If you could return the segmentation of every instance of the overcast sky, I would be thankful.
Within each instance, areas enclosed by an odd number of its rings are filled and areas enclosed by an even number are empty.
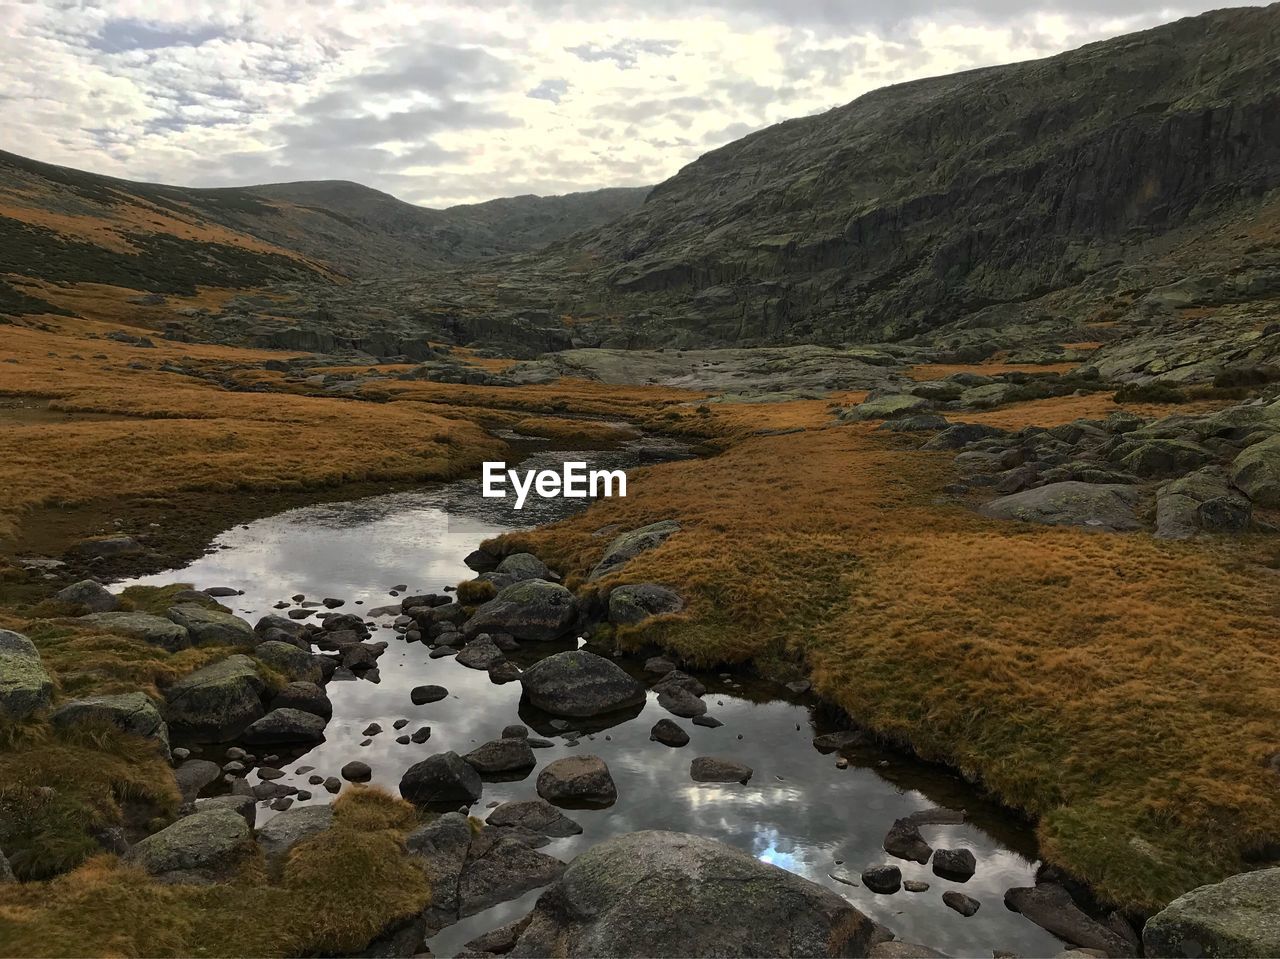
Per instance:
[[[521,193],[547,194],[659,182],[705,151],[774,122],[827,109],[887,83],[1050,54],[1212,7],[1204,2],[1170,6],[1148,0],[973,1],[968,7],[931,0],[652,0],[620,4],[602,0],[526,0],[522,3],[374,2],[370,0],[169,0],[0,0],[0,147],[40,159],[134,179],[207,186],[304,179],[353,179],[414,202],[438,207]]]

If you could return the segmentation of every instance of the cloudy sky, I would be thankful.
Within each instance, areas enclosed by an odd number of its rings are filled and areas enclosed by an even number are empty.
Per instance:
[[[548,194],[661,181],[703,152],[778,120],[822,111],[887,83],[1045,55],[1219,5],[1196,0],[1168,7],[1158,0],[977,0],[953,6],[945,0],[654,0],[619,4],[604,0],[526,0],[522,3],[342,0],[0,0],[0,147],[36,158],[135,179],[206,186],[321,178],[352,179],[425,205],[442,206],[522,193]]]

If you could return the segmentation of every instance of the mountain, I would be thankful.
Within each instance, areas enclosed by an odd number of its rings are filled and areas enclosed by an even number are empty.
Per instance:
[[[326,281],[422,269],[534,249],[578,231],[597,226],[639,205],[647,189],[613,189],[556,197],[525,196],[439,210],[418,207],[359,184],[337,181],[278,184],[238,188],[198,189],[135,182],[93,174],[0,152],[0,276],[58,283],[102,283],[153,293],[190,293],[200,286],[252,288],[285,281]],[[0,312],[39,308],[38,298],[0,283]]]
[[[656,187],[639,210],[524,261],[531,277],[576,274],[574,293],[559,309],[621,319],[641,343],[669,343],[673,330],[698,343],[897,341],[982,315],[1005,323],[1024,314],[1089,314],[1196,274],[1231,297],[1280,296],[1276,241],[1280,215],[1280,5],[1212,12],[1044,59],[890,86],[825,113],[781,123],[708,153]]]

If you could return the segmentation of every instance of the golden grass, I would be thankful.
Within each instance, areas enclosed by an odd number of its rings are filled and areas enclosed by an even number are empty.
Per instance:
[[[908,377],[917,381],[941,379],[956,373],[971,373],[980,375],[993,376],[1005,373],[1017,372],[1033,374],[1067,373],[1079,367],[1079,362],[1065,362],[1053,364],[1027,364],[1009,363],[996,360],[967,364],[922,364],[908,368],[905,372]]]
[[[102,855],[52,882],[0,886],[0,953],[9,956],[288,956],[355,952],[394,923],[416,916],[429,902],[429,889],[420,867],[403,850],[403,839],[418,820],[411,806],[374,788],[348,787],[336,801],[334,827],[293,849],[279,881],[268,880],[259,864],[251,864],[239,881],[211,886],[160,885],[140,870]]]
[[[17,359],[17,364],[5,364],[0,394],[48,397],[54,410],[116,414],[120,419],[43,424],[37,429],[0,422],[0,536],[11,533],[24,511],[43,505],[82,503],[107,496],[165,493],[177,491],[290,490],[354,481],[447,479],[463,474],[501,446],[477,422],[411,404],[382,405],[335,398],[226,391],[205,380],[150,369],[130,370],[128,362],[139,361],[155,366],[189,357],[195,365],[236,363],[280,357],[278,353],[157,341],[156,349],[141,350],[108,340],[90,340],[69,330],[62,334],[8,326],[0,345],[0,360]]]
[[[601,501],[581,518],[504,539],[511,549],[530,549],[578,582],[606,545],[590,531],[612,522],[630,528],[665,518],[680,518],[686,530],[637,558],[611,579],[672,584],[687,598],[686,613],[618,637],[625,644],[653,640],[703,665],[798,658],[810,668],[817,691],[878,732],[964,770],[1005,803],[1036,817],[1045,853],[1119,904],[1148,907],[1161,904],[1190,887],[1243,868],[1246,850],[1280,838],[1280,788],[1263,760],[1276,750],[1275,730],[1280,727],[1280,670],[1274,573],[1250,562],[1252,544],[1171,544],[1143,535],[1114,536],[985,521],[964,507],[935,504],[936,493],[950,477],[950,456],[906,451],[862,425],[745,441],[712,460],[666,464],[632,473],[628,499]],[[1068,404],[1046,401],[1025,407],[1042,413]]]
[[[583,443],[595,445],[610,444],[636,438],[641,434],[636,429],[620,424],[591,420],[541,416],[535,416],[518,420],[511,424],[511,429],[521,434],[571,443]]]

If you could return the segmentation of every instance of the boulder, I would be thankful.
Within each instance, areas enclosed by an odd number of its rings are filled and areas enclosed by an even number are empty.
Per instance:
[[[404,799],[417,804],[457,803],[470,804],[478,800],[483,790],[483,784],[477,771],[454,752],[449,751],[431,756],[411,766],[403,775],[399,788]]]
[[[536,579],[552,581],[559,578],[537,557],[529,553],[516,553],[505,556],[493,572],[484,574],[481,578],[492,578],[496,586],[502,580],[501,585],[508,585],[512,583]]]
[[[1226,957],[1280,957],[1280,867],[1232,876],[1218,883],[1198,887],[1177,898],[1147,922],[1141,934],[1146,956],[1180,958],[1187,956]]]
[[[200,759],[185,759],[174,770],[174,777],[184,802],[193,802],[204,788],[217,780],[221,774],[221,769],[217,763]]]
[[[484,743],[461,758],[482,775],[497,775],[532,769],[536,763],[532,750],[526,738],[505,738]]]
[[[901,871],[899,867],[891,864],[882,864],[869,867],[862,872],[861,877],[864,884],[871,891],[880,894],[892,894],[897,892],[901,885]]]
[[[489,635],[483,633],[466,645],[456,656],[456,662],[465,667],[480,670],[490,670],[499,666],[506,661],[506,656]]]
[[[413,855],[419,859],[431,890],[431,900],[424,914],[429,933],[454,923],[458,917],[458,886],[470,847],[473,835],[467,816],[456,811],[447,813],[413,831],[406,839],[406,846]]]
[[[933,854],[932,869],[935,875],[955,881],[964,882],[973,876],[976,869],[976,860],[974,855],[968,848],[948,849],[939,848]]]
[[[252,795],[229,794],[195,799],[193,806],[194,814],[216,810],[229,810],[243,817],[251,830],[255,827],[257,807],[256,801]]]
[[[662,718],[651,728],[650,739],[671,747],[681,747],[688,744],[690,740],[688,733],[672,720]]]
[[[172,731],[198,742],[222,742],[233,738],[264,714],[261,697],[266,687],[253,661],[245,655],[237,654],[202,668],[177,681],[164,691],[166,701],[164,715]]]
[[[1005,431],[985,424],[965,423],[957,423],[950,426],[928,441],[921,448],[925,450],[957,450],[979,440],[1005,435]]]
[[[1247,447],[1235,458],[1230,469],[1231,479],[1234,485],[1243,491],[1256,505],[1264,507],[1280,507],[1280,435],[1275,435]]]
[[[590,717],[643,705],[646,698],[644,686],[612,661],[583,650],[571,650],[549,656],[526,669],[520,678],[525,693],[534,706],[554,715],[576,717]]]
[[[712,839],[679,833],[647,831],[613,837],[580,854],[552,887],[542,894],[512,952],[511,956],[618,957],[749,956],[865,956],[874,942],[890,939],[892,935],[830,890]]]
[[[124,858],[164,881],[178,883],[208,883],[227,878],[249,854],[252,848],[250,830],[243,816],[231,809],[214,809],[181,818],[166,828],[142,840],[129,849]]]
[[[1133,946],[1113,931],[1090,917],[1078,907],[1066,889],[1055,883],[1043,883],[1033,887],[1019,887],[1008,890],[1004,896],[1005,905],[1012,910],[1020,913],[1029,920],[1071,944],[1084,948],[1101,950],[1110,956],[1122,957],[1135,955]]]
[[[291,682],[283,690],[275,695],[271,701],[271,710],[286,708],[303,711],[327,719],[331,718],[333,709],[331,701],[323,689],[314,683],[306,682]]]
[[[691,762],[690,773],[691,777],[695,782],[716,783],[747,783],[753,774],[753,768],[734,759],[723,757],[697,757]]]
[[[322,742],[325,738],[324,731],[327,722],[323,717],[297,709],[289,708],[276,708],[251,723],[244,731],[241,737],[245,743],[254,745],[263,744],[310,744]]]
[[[276,615],[270,614],[260,618],[254,627],[254,632],[261,637],[273,631],[284,632],[295,640],[306,641],[308,630],[306,625],[300,622]]]
[[[1142,525],[1135,514],[1140,492],[1131,486],[1115,484],[1091,484],[1073,481],[1066,481],[1047,485],[996,499],[980,507],[980,512],[989,518],[1059,525],[1068,525],[1097,530],[1122,531],[1138,529]]]
[[[114,612],[118,607],[118,598],[100,584],[92,580],[85,580],[67,586],[54,594],[54,599],[74,610],[85,610],[90,613]]]
[[[252,649],[257,641],[254,631],[246,621],[230,613],[195,604],[182,604],[170,608],[167,612],[168,619],[186,630],[195,645],[221,645]]]
[[[945,905],[966,918],[976,914],[980,907],[980,901],[954,890],[950,890],[943,893],[942,899]]]
[[[275,641],[267,641],[258,645],[253,654],[258,660],[268,667],[282,674],[290,681],[299,681],[320,684],[324,678],[321,666],[313,654],[288,643]]]
[[[664,520],[619,535],[611,541],[600,560],[589,575],[589,580],[595,580],[614,571],[636,556],[663,543],[669,537],[681,529],[680,523],[673,520]]]
[[[568,806],[610,806],[616,801],[617,791],[606,763],[600,757],[593,755],[565,757],[549,763],[539,774],[536,784],[536,791],[542,798],[557,805]]]
[[[52,680],[44,667],[38,651],[30,639],[19,633],[0,629],[0,718],[19,720],[49,705],[53,690]]]
[[[156,741],[165,755],[169,755],[168,728],[156,706],[149,697],[140,692],[101,696],[69,701],[59,706],[52,714],[51,721],[55,726],[65,727],[88,723],[109,723],[128,733]]]
[[[884,839],[883,846],[884,850],[895,857],[924,864],[928,861],[933,851],[921,834],[917,825],[906,818],[896,820]]]
[[[684,718],[693,718],[705,714],[707,707],[703,700],[686,689],[678,686],[673,686],[660,692],[658,698],[658,705],[675,715]]]
[[[930,401],[923,397],[910,394],[888,394],[869,399],[840,413],[840,419],[847,421],[858,421],[874,419],[893,419],[929,411],[932,407]]]
[[[486,821],[488,826],[496,828],[511,828],[550,838],[563,838],[583,833],[582,827],[578,823],[564,815],[559,809],[542,799],[504,802],[492,810]]]
[[[258,831],[257,840],[270,866],[280,867],[285,862],[289,853],[294,847],[331,827],[334,816],[333,807],[328,805],[291,808],[273,817]]]
[[[166,618],[139,612],[116,611],[90,614],[79,618],[79,622],[103,631],[136,639],[172,652],[187,648],[192,644],[187,629]]]
[[[577,619],[578,605],[572,593],[561,585],[541,580],[526,580],[503,588],[496,597],[480,606],[475,613],[463,626],[463,631],[468,637],[487,632],[498,632],[510,634],[518,640],[548,641],[560,638],[570,631]]]
[[[610,622],[621,625],[638,623],[652,616],[675,613],[683,610],[683,602],[679,595],[664,586],[652,583],[643,583],[620,586],[610,592],[608,602],[608,617]]]
[[[472,915],[499,903],[517,898],[530,890],[544,886],[558,878],[566,867],[562,861],[531,849],[519,839],[508,837],[498,838],[477,855],[477,847],[486,836],[482,833],[473,841],[468,860],[458,883],[458,910],[460,918]]]
[[[1143,441],[1121,458],[1120,465],[1133,474],[1146,478],[1162,478],[1182,475],[1203,466],[1213,458],[1213,454],[1197,444],[1183,440],[1168,438],[1154,438]]]
[[[1209,467],[1167,483],[1159,489],[1156,496],[1156,536],[1160,538],[1185,539],[1200,533],[1237,533],[1247,529],[1251,521],[1252,506],[1248,498],[1231,486],[1224,471],[1216,467]]]
[[[432,703],[445,699],[448,695],[448,691],[445,687],[436,685],[425,685],[416,687],[410,693],[411,701],[416,705],[420,705]]]
[[[352,782],[362,783],[370,781],[372,777],[372,771],[369,765],[361,761],[353,760],[344,764],[340,771],[343,779]],[[329,789],[330,792],[337,792],[337,789]],[[329,788],[327,779],[325,788]]]

